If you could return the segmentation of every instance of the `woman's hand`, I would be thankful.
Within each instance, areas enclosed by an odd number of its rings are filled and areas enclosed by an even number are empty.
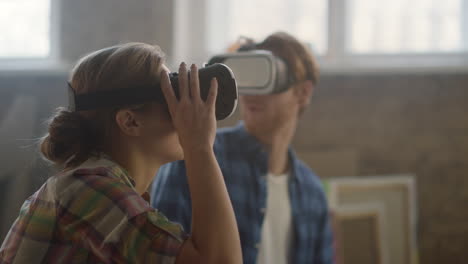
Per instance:
[[[168,73],[164,72],[161,77],[161,86],[167,102],[174,126],[178,134],[180,143],[183,149],[188,182],[190,190],[192,209],[192,224],[191,237],[183,245],[177,259],[177,263],[205,263],[209,264],[216,263],[242,263],[242,255],[239,234],[234,213],[224,181],[223,175],[213,152],[213,145],[216,132],[215,104],[218,86],[216,79],[212,79],[210,90],[206,102],[201,99],[200,92],[198,70],[196,66],[192,65],[189,81],[186,66],[183,62],[179,70],[179,89],[180,99],[177,100],[169,80]]]
[[[184,151],[184,152],[211,149],[213,145],[216,131],[215,105],[218,85],[216,79],[212,79],[209,93],[206,102],[201,99],[200,90],[198,68],[192,63],[191,70],[190,79],[189,81],[186,63],[181,63],[179,70],[179,90],[180,98],[178,101],[175,95],[167,71],[163,71],[161,75],[161,85],[174,125],[179,137],[179,141]]]

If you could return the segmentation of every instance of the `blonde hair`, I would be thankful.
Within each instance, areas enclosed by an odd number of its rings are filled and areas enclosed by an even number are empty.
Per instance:
[[[145,86],[146,87],[158,84],[164,58],[164,54],[158,46],[141,43],[127,43],[99,50],[86,55],[77,62],[70,75],[70,83],[76,94],[90,93],[95,92]],[[93,153],[102,151],[106,137],[111,127],[115,124],[114,117],[117,109],[103,109],[88,111],[72,112],[64,108],[59,108],[49,121],[48,132],[40,141],[40,150],[44,157],[56,165],[68,168],[76,166],[82,163]],[[142,111],[148,104],[136,106]]]

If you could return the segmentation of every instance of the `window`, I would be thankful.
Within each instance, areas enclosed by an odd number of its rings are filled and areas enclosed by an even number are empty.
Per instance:
[[[0,0],[0,59],[31,58],[45,58],[49,56],[51,52],[50,21],[50,13],[51,0]]]
[[[364,69],[373,70],[393,68],[466,68],[468,64],[468,0],[460,0],[318,0],[200,0],[203,4],[192,5],[184,15],[193,15],[193,10],[202,9],[195,12],[196,18],[188,19],[191,28],[184,32],[196,31],[187,40],[199,39],[198,47],[194,50],[187,50],[185,54],[195,53],[206,58],[215,53],[222,52],[241,35],[253,37],[258,41],[274,31],[283,30],[291,33],[304,42],[310,45],[317,56],[323,69],[354,70]],[[206,22],[196,30],[192,30],[195,24],[203,16]],[[186,3],[190,1],[177,0]]]
[[[462,0],[398,0],[386,1],[364,0],[349,0],[348,40],[347,45],[348,51],[352,53],[424,53],[457,52],[466,48],[463,42],[463,23]]]
[[[224,48],[230,43],[234,42],[240,36],[245,36],[254,38],[259,41],[275,31],[286,31],[298,36],[300,36],[301,40],[309,44],[315,52],[322,54],[326,52],[327,38],[327,0],[290,0],[286,1],[282,0],[235,0],[227,1],[211,0],[209,4],[211,6],[220,4],[214,2],[226,2],[221,6],[217,7],[215,13],[222,9],[229,12],[216,14],[219,16],[217,23],[223,19],[224,26],[216,28],[221,32],[216,32],[216,36],[221,36],[224,40]]]

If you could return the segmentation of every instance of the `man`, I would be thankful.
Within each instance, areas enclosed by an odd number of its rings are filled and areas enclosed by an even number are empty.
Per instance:
[[[220,129],[217,134],[214,150],[223,173],[236,216],[242,245],[244,263],[269,263],[303,263],[324,264],[333,263],[333,242],[326,199],[319,178],[298,159],[290,147],[300,116],[309,103],[314,88],[318,79],[317,64],[309,51],[298,40],[286,33],[280,32],[271,35],[258,45],[252,42],[242,45],[239,50],[269,50],[276,56],[284,60],[289,69],[290,87],[284,92],[266,95],[241,95],[239,100],[243,122],[232,128]],[[186,230],[190,230],[191,217],[190,196],[183,162],[176,162],[164,166],[157,177],[152,190],[153,206],[160,209],[172,221],[180,222]]]

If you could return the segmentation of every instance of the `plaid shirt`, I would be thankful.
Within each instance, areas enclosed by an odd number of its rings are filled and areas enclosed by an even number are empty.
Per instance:
[[[267,185],[266,178],[268,157],[261,144],[252,136],[247,133],[245,127],[241,124],[234,128],[220,129],[217,134],[214,149],[225,179],[226,184],[235,212],[241,239],[244,263],[251,264],[256,262],[261,235],[261,230],[266,206],[267,194]],[[288,185],[291,204],[293,239],[291,250],[292,263],[330,264],[334,262],[334,254],[333,241],[326,198],[319,178],[315,175],[295,156],[294,152],[290,150],[289,154],[291,175]],[[152,187],[153,204],[171,220],[181,223],[186,231],[191,229],[191,203],[185,169],[183,162],[175,162],[162,167]]]
[[[134,183],[125,170],[106,158],[93,158],[82,164],[78,169],[49,178],[45,184],[23,204],[18,218],[14,223],[0,249],[0,263],[165,263],[174,263],[177,255],[186,236],[179,225],[172,223],[164,216],[149,205],[149,197],[146,192],[146,200],[136,192]]]

